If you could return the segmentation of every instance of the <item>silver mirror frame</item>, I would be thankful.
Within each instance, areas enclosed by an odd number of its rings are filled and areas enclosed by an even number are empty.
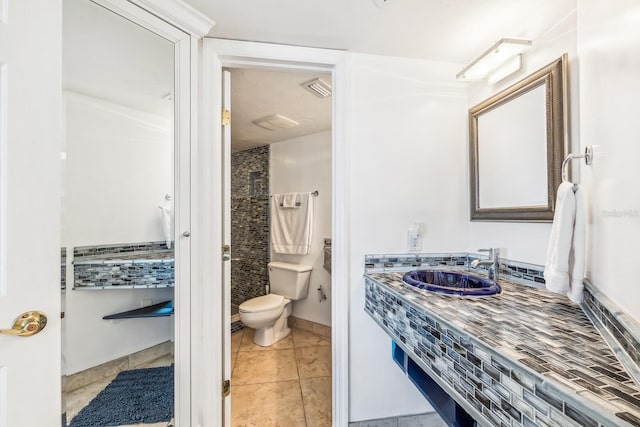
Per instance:
[[[568,101],[567,68],[568,58],[566,54],[515,84],[473,107],[469,111],[470,180],[470,221],[552,222],[555,208],[556,191],[561,181],[561,166],[568,142]],[[490,208],[480,208],[479,203],[478,136],[478,118],[483,114],[507,103],[541,85],[545,86],[547,153],[547,206],[521,206]],[[527,161],[525,159],[507,159],[511,162]]]

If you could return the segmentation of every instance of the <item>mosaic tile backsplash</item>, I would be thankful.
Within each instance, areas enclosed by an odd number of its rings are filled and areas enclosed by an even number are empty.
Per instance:
[[[232,252],[231,273],[231,294],[232,314],[238,313],[238,305],[247,300],[258,296],[265,295],[265,290],[268,283],[269,241],[269,161],[270,155],[269,146],[265,145],[248,150],[233,153],[231,157],[231,248]]]
[[[497,296],[475,299],[446,296],[415,290],[404,284],[400,270],[365,274],[366,293],[365,310],[409,355],[427,373],[482,425],[495,426],[587,426],[640,425],[640,389],[580,307],[563,296],[535,287],[502,280],[503,292]],[[465,254],[449,254],[434,262],[456,263],[464,261]],[[376,267],[378,256],[368,256],[367,268],[399,268],[394,266]],[[538,274],[533,270],[515,272],[535,278]],[[413,265],[403,271],[417,268]]]
[[[74,248],[73,270],[74,274],[74,289],[157,288],[174,286],[174,256],[173,249],[169,250],[163,242],[145,242],[133,244],[113,245],[87,246]]]
[[[411,269],[424,268],[424,269],[445,267],[452,268],[466,268],[472,270],[487,271],[489,266],[481,265],[474,269],[470,268],[471,262],[477,259],[484,260],[488,256],[472,253],[425,253],[421,254],[408,254],[394,255],[382,254],[365,256],[365,272],[404,271]],[[545,281],[543,276],[544,268],[538,265],[500,258],[500,269],[499,274],[501,278],[508,279],[512,281],[537,287],[545,287]]]

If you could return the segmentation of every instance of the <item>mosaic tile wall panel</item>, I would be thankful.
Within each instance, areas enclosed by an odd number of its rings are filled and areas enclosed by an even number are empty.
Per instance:
[[[488,298],[459,298],[412,290],[402,282],[402,272],[368,274],[365,279],[366,293],[365,310],[419,365],[482,424],[496,426],[583,426],[640,425],[640,390],[577,304],[571,303],[566,297],[533,287],[502,281],[503,294]]]
[[[74,289],[141,288],[174,287],[174,257],[173,250],[168,250],[163,242],[145,242],[141,243],[120,245],[87,246],[74,248],[74,259],[73,263],[74,279]]]
[[[233,153],[231,157],[231,248],[232,252],[231,273],[231,294],[232,314],[238,313],[238,305],[247,300],[265,294],[268,283],[269,241],[269,163],[270,153],[269,146],[265,145],[248,150]]]
[[[67,268],[66,270],[67,251],[66,247],[62,247],[61,250],[61,290],[66,290],[66,274]]]
[[[470,263],[477,259],[484,260],[488,258],[484,255],[469,253],[423,253],[419,254],[403,254],[395,255],[382,254],[365,256],[365,273],[395,271],[410,269],[450,268],[455,269],[459,268],[471,270]],[[500,277],[513,281],[537,287],[545,287],[545,282],[543,275],[544,270],[543,266],[500,258]],[[488,271],[488,266],[481,265],[475,269],[479,270]]]

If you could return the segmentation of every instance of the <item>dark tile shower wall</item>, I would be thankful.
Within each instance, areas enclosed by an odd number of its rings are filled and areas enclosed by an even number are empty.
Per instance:
[[[231,245],[232,251],[231,274],[231,295],[232,313],[237,313],[239,305],[246,300],[265,294],[265,288],[268,283],[267,263],[269,262],[269,164],[270,153],[269,146],[267,145],[231,154]]]

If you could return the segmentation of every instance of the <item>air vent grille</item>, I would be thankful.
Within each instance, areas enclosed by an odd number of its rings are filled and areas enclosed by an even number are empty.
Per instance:
[[[331,86],[322,80],[318,78],[311,80],[301,84],[301,86],[310,92],[317,96],[321,98],[326,98],[332,96],[332,90]]]

